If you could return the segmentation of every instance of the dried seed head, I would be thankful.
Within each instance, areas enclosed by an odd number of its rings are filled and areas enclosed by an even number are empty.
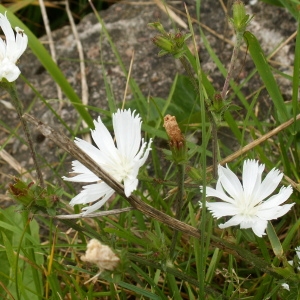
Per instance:
[[[91,239],[87,245],[87,249],[85,255],[81,256],[81,260],[86,262],[95,263],[98,267],[100,271],[100,272],[104,270],[110,270],[110,271],[114,270],[117,266],[120,260],[118,256],[111,250],[109,246],[105,245],[102,245],[98,240],[94,239]]]
[[[179,163],[186,160],[186,152],[185,139],[179,127],[175,116],[167,115],[164,118],[164,126],[168,136],[173,158],[175,162]]]
[[[172,147],[170,148],[175,147],[178,149],[183,147],[185,142],[184,137],[182,134],[177,122],[175,116],[167,115],[164,118],[164,126],[170,141],[170,146]]]

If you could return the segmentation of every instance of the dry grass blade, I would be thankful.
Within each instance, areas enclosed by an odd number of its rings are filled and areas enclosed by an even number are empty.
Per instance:
[[[3,150],[0,150],[0,157],[5,161],[14,169],[21,175],[33,181],[35,181],[35,180],[27,170],[20,165],[18,161],[11,156],[5,149],[1,149]]]
[[[52,37],[52,33],[50,28],[49,21],[47,13],[45,6],[45,4],[43,0],[39,0],[39,4],[41,11],[42,16],[46,32],[49,44],[49,45],[51,56],[54,62],[57,63],[56,55],[56,51],[54,46],[54,42]],[[62,92],[58,84],[56,82],[56,86],[58,98],[60,100],[62,100]]]
[[[173,20],[179,25],[183,28],[186,29],[188,28],[187,24],[177,15],[176,14],[166,3],[162,3],[161,0],[153,0],[158,7],[164,12]]]
[[[79,36],[76,25],[73,18],[72,13],[69,6],[69,2],[70,1],[66,0],[65,4],[66,8],[66,10],[74,37],[76,42],[80,63],[81,88],[82,90],[81,96],[82,98],[82,104],[86,106],[88,103],[89,94],[88,90],[88,86],[86,77],[86,73],[84,57],[84,53],[81,41],[80,42]],[[84,140],[90,143],[91,143],[91,138],[89,133],[85,134],[84,135]],[[86,123],[83,120],[83,127],[86,128],[88,127]]]

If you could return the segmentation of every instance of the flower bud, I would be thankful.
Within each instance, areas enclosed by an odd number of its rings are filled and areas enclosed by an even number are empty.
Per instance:
[[[184,160],[185,160],[186,152],[186,146],[185,139],[179,127],[175,116],[167,115],[164,118],[164,125],[167,134],[169,138],[169,142],[173,157],[176,162],[180,162]]]
[[[233,18],[231,19],[230,20],[234,27],[236,31],[236,32],[240,32],[243,33],[246,29],[247,26],[251,20],[253,16],[250,17],[246,12],[245,7],[242,1],[238,0],[236,0],[233,5]]]
[[[173,51],[173,45],[171,41],[167,38],[165,36],[161,36],[160,35],[153,37],[152,41],[156,46],[165,51],[168,52],[168,53]]]

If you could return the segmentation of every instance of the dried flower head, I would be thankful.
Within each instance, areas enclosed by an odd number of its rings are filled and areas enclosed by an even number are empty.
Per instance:
[[[167,115],[164,118],[164,126],[169,139],[170,146],[174,160],[178,163],[185,160],[186,156],[185,138],[184,137],[179,127],[175,116]]]
[[[176,120],[176,117],[168,114],[164,118],[164,126],[167,134],[169,138],[171,147],[181,148],[184,144],[185,143],[184,136],[183,136]]]
[[[106,245],[102,245],[99,241],[95,239],[91,239],[87,245],[87,249],[85,255],[81,256],[81,260],[87,262],[93,263],[97,265],[101,273],[104,270],[108,270],[113,271],[117,266],[120,260],[118,256],[112,251],[110,247]]]
[[[110,247],[106,245],[102,245],[99,241],[95,239],[91,239],[87,245],[87,249],[85,255],[81,256],[81,260],[87,262],[92,263],[97,265],[99,269],[99,272],[94,276],[92,278],[85,282],[85,284],[91,281],[95,281],[100,274],[105,270],[113,271],[117,266],[118,265],[120,260],[118,256],[112,251]]]

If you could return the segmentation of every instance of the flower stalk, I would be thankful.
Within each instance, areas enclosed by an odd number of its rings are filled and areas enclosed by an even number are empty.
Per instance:
[[[164,118],[164,126],[167,134],[169,138],[169,143],[172,153],[174,162],[176,163],[177,169],[177,181],[178,189],[174,204],[175,208],[175,218],[180,221],[181,219],[181,213],[183,204],[184,194],[184,179],[185,173],[186,151],[186,144],[185,139],[179,127],[175,116],[167,115]],[[172,239],[170,250],[170,257],[172,261],[175,259],[175,251],[178,235],[178,231],[175,229]]]
[[[177,179],[178,189],[175,200],[175,218],[180,221],[181,221],[181,215],[183,205],[184,195],[184,185],[185,169],[185,165],[181,164],[177,164]],[[170,259],[173,261],[175,258],[175,252],[178,236],[179,231],[175,230],[173,235],[171,244],[170,249]]]
[[[229,67],[223,88],[221,94],[221,98],[225,100],[230,81],[232,77],[234,68],[238,55],[243,38],[244,33],[253,16],[250,16],[246,14],[245,7],[241,0],[236,0],[233,5],[233,18],[229,19],[233,26],[236,32],[236,43],[235,43],[230,63]]]

